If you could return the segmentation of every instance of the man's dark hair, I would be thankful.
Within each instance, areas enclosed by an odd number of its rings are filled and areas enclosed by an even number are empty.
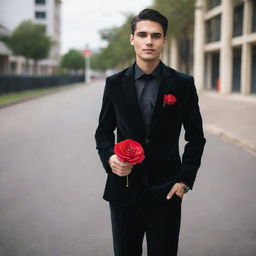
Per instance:
[[[165,37],[166,35],[166,34],[168,26],[168,19],[159,12],[155,10],[151,9],[143,9],[138,15],[133,18],[131,22],[131,26],[132,34],[134,34],[136,28],[136,24],[140,21],[145,20],[150,20],[156,22],[157,22],[162,26],[164,34]]]

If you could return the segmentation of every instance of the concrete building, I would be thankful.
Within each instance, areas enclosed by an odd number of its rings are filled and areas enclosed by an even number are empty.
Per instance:
[[[229,94],[235,92],[244,95],[256,93],[256,0],[197,0],[195,12],[194,47],[194,74],[198,89],[211,89],[216,90],[223,94]]]
[[[7,73],[9,68],[9,57],[11,54],[11,52],[9,48],[1,41],[0,42],[0,74],[3,73]],[[8,36],[10,33],[10,31],[4,27],[0,25],[0,40],[2,36]]]
[[[11,0],[13,1],[5,0],[0,0],[0,25],[12,31],[24,20],[31,20],[35,23],[39,24],[43,24],[45,27],[45,32],[53,39],[55,43],[51,50],[50,54],[48,59],[42,60],[38,62],[38,67],[37,74],[52,74],[57,68],[59,64],[60,58],[60,12],[61,0]],[[8,59],[9,64],[8,71],[3,73],[21,74],[26,73],[25,63],[25,59],[23,57],[10,55],[9,54]],[[31,59],[30,64],[29,73],[33,74],[33,62]]]

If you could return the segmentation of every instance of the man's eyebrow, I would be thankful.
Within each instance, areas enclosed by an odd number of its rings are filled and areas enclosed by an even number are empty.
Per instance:
[[[160,35],[163,36],[163,34],[159,32],[155,32],[151,33],[148,34],[156,35]],[[149,33],[145,31],[139,31],[135,33],[138,34],[147,34]]]

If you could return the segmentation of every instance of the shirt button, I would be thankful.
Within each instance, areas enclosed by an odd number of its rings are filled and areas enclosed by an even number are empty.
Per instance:
[[[148,145],[150,141],[147,137],[145,140],[146,145],[147,143]]]

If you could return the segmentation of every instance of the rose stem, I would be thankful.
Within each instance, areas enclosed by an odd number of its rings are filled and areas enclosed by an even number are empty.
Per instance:
[[[128,174],[126,177],[126,187],[129,187],[129,183]]]

